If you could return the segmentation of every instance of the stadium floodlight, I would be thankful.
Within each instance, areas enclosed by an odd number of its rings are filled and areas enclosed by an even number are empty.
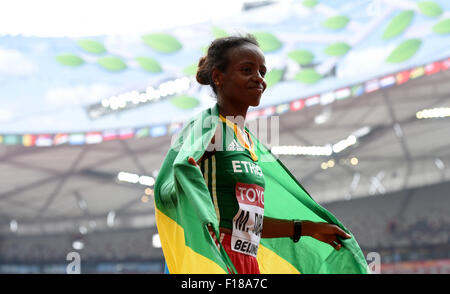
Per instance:
[[[134,90],[127,92],[111,96],[111,97],[102,99],[100,102],[87,106],[86,109],[88,115],[92,120],[103,116],[138,107],[151,103],[172,97],[172,96],[182,94],[188,91],[191,85],[191,79],[187,77],[183,77],[163,82],[156,87],[150,86],[146,87],[145,90],[141,91]]]
[[[352,135],[349,136],[349,137],[345,139],[338,142],[339,143],[334,144],[332,148],[334,153],[338,153],[351,146],[357,143],[357,139],[356,136]]]
[[[419,119],[435,118],[439,118],[450,117],[450,107],[443,107],[439,108],[425,109],[417,112],[416,114],[416,118]]]
[[[139,182],[141,185],[152,186],[155,184],[155,179],[153,177],[147,176],[140,176],[139,178]]]
[[[138,183],[140,178],[139,175],[133,173],[125,172],[119,172],[117,176],[117,178],[119,181],[126,182],[134,184],[136,184]]]
[[[153,176],[140,175],[133,173],[131,173],[123,171],[119,172],[117,176],[117,180],[120,182],[124,182],[132,184],[138,184],[146,186],[152,186],[155,184],[155,180]]]
[[[299,155],[320,156],[329,156],[332,154],[332,150],[331,145],[326,145],[324,146],[274,146],[271,150],[273,154],[278,155]]]
[[[351,146],[357,143],[358,139],[365,136],[371,132],[371,128],[366,126],[357,130],[350,135],[345,139],[341,140],[335,144],[329,144],[322,146],[272,146],[271,152],[276,155],[293,155],[316,156],[330,156],[334,153],[338,153]],[[323,168],[324,166],[321,168],[325,169],[329,166],[327,164],[327,167]]]
[[[360,138],[365,136],[371,132],[371,128],[367,126],[364,127],[359,129],[352,133],[356,138]]]

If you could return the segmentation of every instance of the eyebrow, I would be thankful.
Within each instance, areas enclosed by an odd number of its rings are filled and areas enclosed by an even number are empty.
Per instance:
[[[248,64],[255,65],[255,63],[251,61],[244,61],[240,63],[239,64],[239,65],[243,65]],[[267,69],[266,68],[265,64],[260,65],[265,68],[263,69]]]

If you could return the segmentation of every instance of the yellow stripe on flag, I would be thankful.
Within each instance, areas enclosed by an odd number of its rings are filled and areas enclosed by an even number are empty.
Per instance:
[[[187,273],[192,274],[223,274],[227,273],[217,264],[211,260],[193,250],[185,244],[184,229],[174,221],[155,207],[155,213],[157,225],[165,259],[170,273],[173,274]]]
[[[260,244],[258,249],[257,258],[258,263],[261,274],[301,274],[294,266],[284,259],[271,250],[261,244]]]
[[[220,223],[220,212],[217,198],[216,179],[216,173],[217,175],[216,166],[216,159],[214,154],[211,158],[212,160],[212,189],[213,201],[215,209],[216,215],[217,215],[218,223]]]

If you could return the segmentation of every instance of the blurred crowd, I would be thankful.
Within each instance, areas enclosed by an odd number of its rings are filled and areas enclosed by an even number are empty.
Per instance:
[[[154,248],[152,244],[152,238],[154,233],[154,229],[148,229],[146,230],[124,231],[96,232],[85,235],[67,235],[16,237],[4,238],[0,239],[0,263],[15,262],[66,262],[66,257],[69,252],[78,252],[83,261],[112,261],[149,260],[162,259],[162,252],[160,248]],[[79,244],[74,248],[74,241]],[[79,247],[81,242],[83,248]]]
[[[375,195],[350,201],[342,201],[323,205],[329,210],[352,232],[362,248],[370,248],[377,249],[382,248],[417,247],[444,244],[448,244],[450,240],[450,197],[448,197],[448,185],[442,184],[408,190],[382,195]]]
[[[375,195],[368,197],[325,204],[323,205],[332,213],[353,233],[361,248],[366,252],[373,251],[382,252],[391,261],[411,260],[411,256],[417,256],[415,260],[426,259],[436,253],[439,258],[449,258],[450,224],[450,196],[448,198],[449,184],[439,184],[439,185],[420,188],[383,195]],[[92,232],[85,235],[74,236],[70,235],[38,236],[21,237],[12,235],[0,237],[0,264],[11,262],[65,262],[68,253],[74,251],[79,252],[83,261],[126,261],[163,260],[162,248],[155,248],[152,243],[153,236],[156,232],[155,228],[130,231],[116,231],[112,229],[106,232]],[[83,248],[74,249],[73,244],[74,240],[83,242]],[[445,252],[443,256],[439,251]]]

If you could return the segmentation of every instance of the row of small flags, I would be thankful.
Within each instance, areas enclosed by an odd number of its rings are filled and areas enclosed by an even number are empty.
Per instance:
[[[394,74],[390,74],[381,78],[370,80],[364,83],[357,84],[349,87],[346,87],[316,95],[310,97],[302,98],[286,103],[268,107],[260,110],[250,111],[247,115],[247,119],[252,119],[263,116],[267,116],[289,112],[294,112],[300,110],[305,107],[310,107],[316,105],[326,105],[334,102],[352,97],[358,97],[364,94],[374,92],[378,90],[396,85],[400,85],[405,83],[408,81],[424,76],[432,75],[450,68],[450,58],[411,69],[402,71]]]
[[[157,137],[175,133],[182,127],[182,123],[171,123],[169,126],[163,125],[149,127],[135,128],[128,128],[116,130],[108,130],[100,132],[72,133],[44,134],[7,135],[0,135],[0,144],[7,145],[21,145],[27,147],[45,147],[56,146],[66,144],[73,145],[96,144],[113,140],[123,140],[132,138],[153,137]]]
[[[432,75],[450,68],[450,57],[444,60],[431,63],[411,69],[388,75],[378,79],[370,80],[366,82],[305,98],[298,99],[290,102],[268,107],[258,110],[249,111],[247,115],[248,120],[291,112],[298,111],[305,107],[310,107],[316,105],[326,105],[334,102],[352,97],[357,97],[367,93],[371,93],[381,89],[396,85],[400,85],[420,77],[425,76]],[[73,145],[96,144],[113,140],[123,140],[131,138],[153,137],[157,137],[174,134],[183,127],[183,122],[170,123],[170,124],[147,127],[135,128],[127,128],[115,130],[109,130],[97,132],[46,134],[4,135],[0,135],[0,144],[7,145],[20,145],[28,147],[45,147],[56,146],[66,144]]]

